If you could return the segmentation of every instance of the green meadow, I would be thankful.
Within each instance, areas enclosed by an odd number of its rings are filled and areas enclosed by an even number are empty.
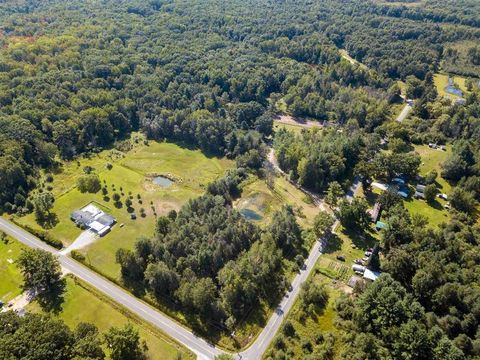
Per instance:
[[[24,246],[20,243],[7,236],[4,240],[0,240],[0,301],[6,303],[21,294],[22,276],[19,270],[15,264],[15,262]]]
[[[141,338],[146,341],[148,348],[148,354],[150,359],[162,360],[179,359],[195,359],[194,355],[181,345],[175,342],[170,338],[152,325],[141,320],[120,305],[96,291],[86,284],[79,280],[73,277],[67,276],[66,289],[64,296],[64,301],[58,314],[53,315],[59,317],[72,329],[81,322],[89,322],[95,324],[98,328],[100,332],[106,332],[111,326],[122,327],[130,322],[139,332]],[[42,311],[36,302],[34,302],[27,306],[29,311],[38,312]],[[108,349],[105,350],[108,355]]]
[[[177,210],[187,201],[204,193],[206,185],[221,175],[234,165],[233,161],[222,158],[208,157],[198,150],[190,150],[173,143],[159,142],[150,142],[146,144],[140,142],[127,152],[115,150],[107,150],[87,158],[65,163],[55,176],[53,182],[47,184],[56,198],[52,212],[57,215],[57,223],[47,231],[68,246],[83,232],[70,219],[70,215],[74,210],[79,209],[92,202],[115,217],[117,221],[111,232],[81,251],[86,257],[86,262],[110,277],[117,278],[119,274],[119,268],[115,262],[115,253],[118,248],[132,248],[137,238],[141,236],[152,236],[157,215],[165,215],[172,209]],[[77,179],[84,174],[83,168],[91,166],[99,176],[103,186],[109,190],[105,197],[101,191],[94,194],[80,192],[76,186]],[[168,189],[155,184],[151,181],[155,175],[165,175],[175,180]],[[21,224],[25,224],[35,228],[42,229],[35,221],[33,213],[16,220]],[[121,196],[121,206],[115,204],[111,197],[115,192]],[[124,202],[129,197],[133,203],[128,212]],[[131,219],[130,212],[136,213],[136,219]],[[113,165],[109,171],[106,167],[107,163]],[[142,207],[146,216],[140,214]]]

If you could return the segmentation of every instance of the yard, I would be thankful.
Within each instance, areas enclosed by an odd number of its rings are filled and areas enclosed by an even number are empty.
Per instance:
[[[169,359],[178,359],[180,355],[182,359],[193,359],[194,355],[185,348],[175,342],[170,338],[151,325],[141,320],[120,305],[107,298],[76,278],[67,276],[67,285],[61,311],[56,316],[64,320],[67,325],[72,329],[81,322],[89,322],[95,324],[98,328],[100,332],[106,332],[111,326],[122,327],[128,323],[132,323],[139,331],[141,338],[147,342],[149,353],[149,358],[158,360]],[[28,305],[28,310],[36,312],[41,311],[37,303],[34,302]]]
[[[70,219],[71,212],[84,206],[91,202],[116,218],[117,222],[112,231],[81,252],[86,256],[86,262],[108,276],[118,278],[119,268],[115,262],[115,252],[119,247],[132,248],[137,238],[141,236],[153,236],[156,215],[162,215],[173,209],[177,210],[188,200],[204,193],[207,184],[223,174],[226,169],[233,167],[233,161],[221,158],[208,157],[198,150],[191,150],[172,143],[151,142],[146,146],[141,142],[125,153],[114,150],[107,150],[88,159],[82,159],[64,164],[62,171],[55,175],[51,185],[55,200],[53,211],[58,218],[57,224],[48,231],[56,238],[61,240],[65,246],[71,244],[82,232]],[[102,183],[109,191],[104,197],[101,190],[95,194],[81,193],[76,187],[76,181],[84,172],[84,166],[91,166],[99,176]],[[174,180],[172,185],[165,188],[154,183],[153,178],[158,175],[165,175]],[[16,220],[20,223],[40,229],[36,222],[32,213]],[[115,192],[121,196],[121,204],[115,204],[111,197]],[[131,198],[132,204],[130,210],[124,205],[127,198]],[[131,212],[136,213],[136,219],[131,219]],[[113,164],[109,171],[106,167],[107,163]],[[145,212],[145,216],[140,216],[141,207]]]
[[[0,301],[7,302],[13,299],[22,292],[21,287],[23,282],[22,275],[14,262],[18,257],[20,253],[24,248],[22,244],[7,236],[4,241],[0,240]]]
[[[445,151],[430,148],[426,145],[422,145],[420,146],[415,146],[415,150],[421,157],[422,162],[420,166],[420,175],[424,176],[433,170],[436,170],[438,174],[437,181],[437,187],[440,193],[450,194],[451,188],[450,184],[440,176],[442,170],[440,165],[447,159],[451,152],[451,146],[447,146]],[[418,214],[427,217],[430,225],[436,227],[443,222],[449,221],[449,212],[443,207],[447,202],[441,199],[437,198],[433,204],[428,204],[425,200],[419,199],[415,199],[412,197],[405,201],[405,206],[411,214]]]

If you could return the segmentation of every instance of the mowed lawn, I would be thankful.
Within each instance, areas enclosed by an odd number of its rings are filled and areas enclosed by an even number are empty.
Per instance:
[[[439,193],[444,193],[450,196],[451,187],[449,183],[440,176],[442,169],[441,164],[447,160],[451,153],[451,146],[447,146],[445,151],[430,148],[426,145],[419,146],[415,146],[415,150],[421,157],[422,162],[420,166],[420,175],[424,176],[433,170],[436,170],[438,174],[437,181],[437,186]],[[432,204],[429,204],[425,201],[420,199],[418,200],[412,197],[405,201],[405,207],[409,210],[411,214],[418,214],[427,217],[430,225],[436,227],[442,223],[448,221],[449,217],[449,212],[443,207],[447,202],[439,198]],[[414,193],[414,188],[410,190]]]
[[[15,263],[20,253],[24,247],[21,243],[8,237],[3,241],[0,240],[0,301],[7,302],[13,299],[22,292],[21,287],[23,280],[22,274],[20,272]]]
[[[185,359],[194,359],[194,355],[185,348],[151,325],[141,320],[124,308],[77,279],[67,276],[67,284],[61,311],[56,315],[64,321],[72,330],[81,322],[87,322],[95,324],[98,328],[100,332],[106,332],[111,326],[122,327],[129,323],[139,330],[140,337],[147,342],[149,353],[149,358],[160,360],[176,359],[180,358]],[[29,311],[38,312],[42,312],[37,303],[34,302],[27,306]]]
[[[88,263],[103,273],[113,278],[119,278],[119,268],[115,261],[115,251],[121,247],[131,249],[139,236],[153,236],[156,216],[166,214],[173,209],[178,210],[187,201],[204,193],[207,184],[217,178],[234,165],[233,161],[222,158],[208,157],[198,150],[189,150],[172,143],[151,142],[147,145],[138,145],[125,154],[114,150],[104,151],[93,158],[66,163],[62,172],[54,176],[52,191],[56,197],[53,212],[58,216],[58,223],[48,231],[56,238],[60,239],[66,246],[70,244],[80,235],[81,231],[70,219],[70,213],[92,202],[117,218],[117,223],[108,234],[98,240],[88,248],[82,249]],[[107,187],[108,192],[105,197],[101,191],[95,194],[80,192],[76,187],[76,181],[83,173],[83,168],[87,165],[92,166],[99,175],[102,185]],[[153,175],[167,175],[177,180],[170,187],[164,188],[151,182]],[[19,222],[40,229],[36,222],[32,213],[18,220]],[[121,196],[121,206],[117,207],[111,198],[115,192]],[[128,197],[133,203],[130,213],[124,203]],[[145,217],[140,216],[140,208],[145,209]],[[136,215],[136,219],[132,220],[129,214],[133,211]],[[110,162],[113,166],[109,171],[105,165]]]

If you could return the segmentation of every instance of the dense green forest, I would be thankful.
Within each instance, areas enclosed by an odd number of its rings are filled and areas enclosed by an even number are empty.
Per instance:
[[[439,173],[428,173],[428,185],[434,185],[439,176],[453,188],[448,197],[452,208],[447,223],[432,229],[425,218],[408,213],[399,197],[387,192],[381,198],[386,226],[379,243],[378,267],[386,273],[375,283],[335,302],[337,336],[317,350],[307,346],[305,358],[400,359],[472,359],[480,357],[479,231],[478,208],[480,197],[480,96],[478,88],[480,25],[480,2],[473,0],[450,1],[284,0],[116,0],[67,2],[58,0],[13,0],[0,2],[0,212],[23,214],[38,209],[40,200],[48,210],[55,198],[40,186],[40,172],[53,172],[65,161],[120,145],[134,131],[141,131],[150,139],[173,141],[202,150],[206,154],[236,159],[238,167],[207,186],[205,194],[186,203],[181,209],[157,218],[153,236],[139,239],[132,250],[118,249],[116,259],[120,265],[123,285],[174,312],[180,312],[188,324],[215,339],[216,333],[229,334],[244,323],[248,315],[266,304],[272,308],[288,287],[288,277],[303,265],[312,232],[299,226],[296,209],[286,206],[274,213],[270,222],[262,227],[248,221],[232,206],[250,173],[263,177],[262,164],[272,143],[280,167],[294,184],[325,195],[343,226],[362,234],[370,227],[364,200],[336,203],[357,176],[361,176],[367,194],[372,179],[388,182],[401,174],[408,182],[417,179],[422,161],[413,146],[430,143],[450,145],[452,150]],[[1,349],[9,357],[29,356],[25,334],[40,321],[64,334],[59,345],[50,345],[71,356],[89,356],[76,348],[85,346],[79,337],[82,328],[72,332],[61,323],[33,315],[21,320],[12,314],[1,316],[0,320],[16,325],[0,339],[15,345]],[[441,70],[470,77],[463,104],[441,97],[433,77]],[[325,127],[294,132],[283,129],[274,132],[274,119],[280,112],[316,121]],[[395,122],[394,104],[401,101],[399,81],[404,85],[404,95],[415,100],[411,116],[403,122]],[[328,295],[308,284],[301,295],[324,305]],[[97,331],[88,326],[94,349],[103,358]],[[292,359],[286,348],[267,354],[272,359]],[[25,346],[25,353],[18,353],[16,347]],[[32,198],[34,188],[43,194]]]
[[[414,75],[421,79],[438,66],[444,43],[460,40],[476,40],[480,34],[474,21],[469,28],[452,25],[468,23],[464,19],[474,20],[473,11],[465,13],[455,12],[450,16],[440,16],[438,2],[431,2],[418,17],[432,17],[432,22],[416,22],[406,9],[400,10],[361,1],[306,1],[286,2],[276,1],[222,2],[205,0],[193,3],[186,1],[126,1],[114,2],[8,1],[0,4],[0,131],[1,204],[8,211],[25,208],[28,191],[36,186],[36,170],[54,165],[58,158],[70,159],[82,153],[110,146],[133,130],[141,129],[151,138],[166,138],[194,144],[206,151],[236,157],[258,147],[257,137],[270,135],[275,100],[283,97],[294,114],[342,123],[353,118],[370,131],[386,118],[385,104],[392,79]],[[368,71],[341,60],[337,47],[345,49],[374,70]]]

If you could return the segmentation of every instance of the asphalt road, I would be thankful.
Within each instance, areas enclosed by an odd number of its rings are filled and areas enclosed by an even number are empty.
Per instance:
[[[151,323],[188,348],[197,355],[199,359],[212,359],[223,352],[201,338],[194,335],[190,331],[137,298],[79,263],[54,249],[37,238],[14,224],[0,217],[0,229],[29,247],[41,249],[52,253],[57,256],[63,268],[102,292],[143,319]]]
[[[190,331],[121,288],[79,263],[46,244],[31,234],[12,223],[0,217],[0,229],[29,247],[41,249],[52,253],[57,256],[63,268],[91,285],[145,320],[151,323],[188,348],[196,354],[199,359],[212,359],[223,352],[201,338],[196,336]],[[285,316],[289,313],[301,289],[301,284],[307,280],[317,261],[321,255],[322,247],[321,241],[317,241],[310,252],[304,267],[292,282],[291,289],[284,297],[260,334],[250,347],[236,356],[237,359],[252,360],[260,359],[277,333]],[[351,202],[361,181],[356,177],[346,197]],[[336,222],[333,229],[339,224]]]

